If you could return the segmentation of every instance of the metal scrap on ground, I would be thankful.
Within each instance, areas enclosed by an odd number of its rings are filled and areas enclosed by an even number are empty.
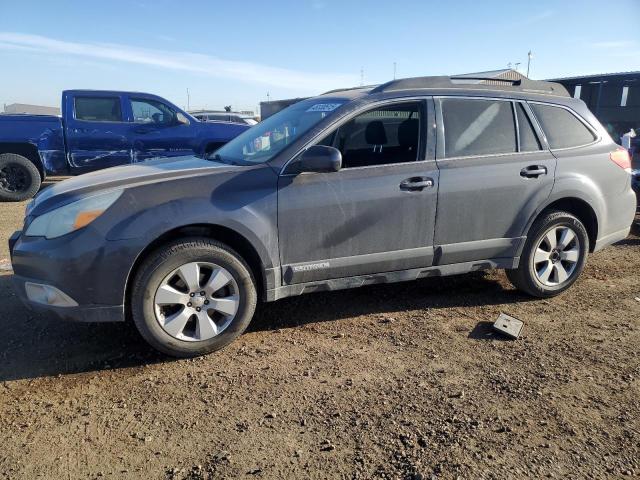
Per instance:
[[[524,323],[520,320],[516,318],[503,313],[500,313],[499,317],[493,325],[494,329],[506,336],[513,339],[517,339],[521,333]]]

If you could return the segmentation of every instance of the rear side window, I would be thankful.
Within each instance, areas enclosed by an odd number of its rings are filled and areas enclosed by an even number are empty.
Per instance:
[[[445,156],[450,157],[513,153],[517,151],[516,134],[513,111],[511,102],[476,99],[457,99],[451,98],[442,100],[442,108],[445,138]]]
[[[120,99],[116,97],[77,97],[75,100],[75,118],[79,120],[103,122],[117,122],[122,121],[122,115],[120,103]]]
[[[573,114],[569,111],[563,108],[546,105],[532,103],[530,105],[542,128],[546,136],[551,149],[556,149],[573,147],[585,145],[593,142],[596,138],[592,132]]]
[[[528,152],[541,150],[541,145],[538,139],[533,126],[521,103],[517,103],[516,109],[517,113],[518,127],[520,143],[520,152]]]

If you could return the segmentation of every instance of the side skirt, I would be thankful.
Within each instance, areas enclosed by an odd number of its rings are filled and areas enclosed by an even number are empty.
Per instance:
[[[389,272],[348,277],[280,286],[266,291],[265,301],[273,301],[292,296],[315,292],[339,290],[385,283],[394,283],[415,280],[428,277],[436,277],[463,274],[476,271],[495,269],[508,269],[517,268],[519,261],[519,257],[512,258],[498,258],[453,264]]]

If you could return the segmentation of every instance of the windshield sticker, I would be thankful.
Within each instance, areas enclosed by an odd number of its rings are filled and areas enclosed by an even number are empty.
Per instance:
[[[338,103],[319,103],[321,104],[316,104],[312,106],[308,109],[305,111],[310,112],[330,112],[334,110],[340,106],[342,104]]]

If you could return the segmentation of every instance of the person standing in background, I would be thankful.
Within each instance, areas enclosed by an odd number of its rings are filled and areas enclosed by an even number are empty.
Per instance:
[[[636,137],[636,133],[634,129],[632,127],[628,132],[622,135],[621,139],[621,143],[622,147],[626,149],[629,152],[630,158],[633,158],[632,143],[632,139]]]

